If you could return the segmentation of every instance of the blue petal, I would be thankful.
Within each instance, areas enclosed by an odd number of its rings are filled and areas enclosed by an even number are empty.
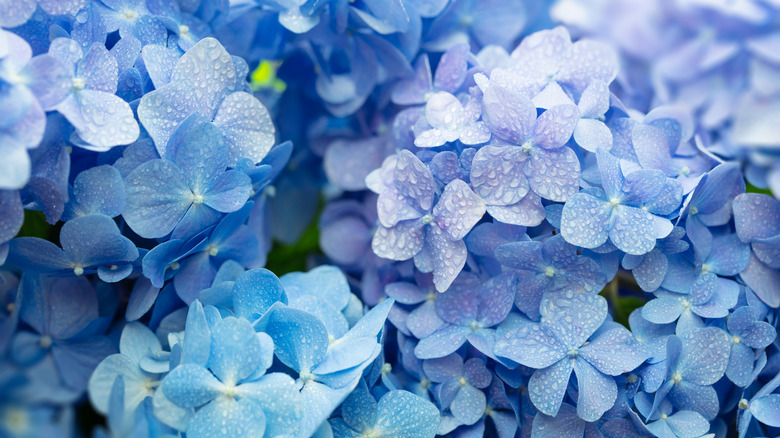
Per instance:
[[[558,82],[565,84],[580,92],[584,91],[592,81],[601,81],[608,84],[617,76],[619,63],[617,55],[612,47],[605,43],[593,40],[583,39],[571,45],[569,49],[563,56],[559,71],[556,78]]]
[[[614,379],[610,376],[604,375],[584,360],[576,360],[574,363],[574,370],[577,378],[579,393],[577,404],[577,411],[579,416],[587,421],[594,421],[598,419],[608,410],[613,406],[617,397],[617,386]]]
[[[279,359],[283,363],[299,372],[309,372],[324,359],[328,346],[328,336],[325,327],[316,317],[300,310],[278,306],[268,317],[266,331],[274,341],[275,353]]]
[[[394,184],[396,189],[400,195],[415,200],[422,210],[430,210],[436,189],[430,169],[408,150],[402,150],[398,155],[394,175],[393,173]]]
[[[229,165],[234,166],[241,158],[248,158],[254,163],[261,162],[273,145],[275,140],[275,130],[268,111],[258,99],[248,93],[237,92],[229,95],[223,100],[214,118],[214,124],[221,128],[229,152],[228,161]]]
[[[471,165],[470,179],[477,193],[488,204],[509,205],[519,202],[528,193],[529,185],[523,171],[525,159],[519,148],[508,146],[497,146],[487,145],[479,150],[475,155]]]
[[[75,93],[55,107],[74,126],[79,137],[86,142],[89,148],[96,151],[105,151],[117,145],[126,145],[132,143],[138,138],[140,131],[132,110],[127,102],[116,96],[102,91],[85,89]]]
[[[234,384],[245,379],[254,373],[261,365],[262,346],[252,326],[247,320],[228,317],[216,324],[211,330],[212,342],[208,366],[223,383]]]
[[[658,298],[650,301],[644,305],[641,312],[644,319],[655,324],[664,324],[676,321],[680,316],[683,311],[683,308],[680,300],[668,298]]]
[[[599,120],[589,119],[580,119],[573,133],[574,139],[579,146],[588,151],[593,152],[599,149],[611,148],[613,142],[613,135],[609,128],[604,123]]]
[[[612,228],[609,232],[609,237],[613,244],[621,250],[629,254],[639,255],[645,254],[653,249],[655,245],[656,238],[666,236],[658,236],[658,232],[655,227],[654,215],[642,209],[628,206],[620,206],[615,213],[616,220]],[[669,227],[670,232],[673,227]]]
[[[780,202],[769,196],[761,194],[751,193],[745,193],[737,196],[734,200],[732,206],[734,213],[735,226],[737,234],[742,241],[748,243],[758,239],[774,237],[780,233]]]
[[[531,377],[529,381],[528,388],[530,398],[534,405],[540,412],[553,416],[557,415],[563,399],[573,368],[574,361],[563,359],[546,368],[536,370]]]
[[[74,206],[73,204],[74,214],[82,216],[94,213],[99,213],[111,217],[117,216],[123,212],[125,205],[125,187],[121,176],[117,170],[111,166],[104,165],[85,170],[78,174],[73,184]]]
[[[55,272],[61,270],[65,270],[72,269],[72,264],[70,259],[62,250],[52,243],[42,239],[31,237],[20,237],[10,241],[7,263],[24,271],[37,272]]]
[[[221,384],[209,371],[195,364],[182,364],[171,371],[162,382],[161,387],[168,399],[177,405],[184,408],[193,408],[201,406],[216,398],[220,393]]]
[[[139,166],[127,176],[125,181],[127,194],[127,203],[123,216],[131,228],[142,237],[151,238],[156,238],[165,236],[171,232],[191,206],[193,195],[186,183],[181,170],[174,163],[164,160],[153,160]]]
[[[608,219],[610,215],[610,210],[608,204],[586,193],[580,193],[571,197],[564,206],[561,219],[561,233],[567,242],[586,248],[595,248],[606,242],[608,238]]]
[[[305,273],[297,272],[284,275],[280,279],[282,285],[290,298],[298,297],[304,295],[312,295],[317,297],[322,300],[327,302],[339,310],[344,309],[348,304],[350,296],[350,290],[345,276],[337,267],[324,265]]]
[[[454,180],[446,186],[438,202],[432,211],[437,224],[440,228],[448,234],[450,239],[457,240],[464,238],[475,224],[479,221],[486,211],[485,204],[469,187],[466,183],[461,180]]]
[[[390,436],[399,436],[420,437],[433,436],[438,430],[440,419],[439,410],[430,402],[407,391],[396,390],[388,392],[380,400],[377,407],[377,417],[376,428]]]
[[[566,348],[553,334],[542,325],[534,323],[526,323],[503,334],[503,336],[497,337],[494,348],[494,353],[498,356],[505,357],[529,367],[539,369],[548,367],[565,358],[566,354]]]
[[[571,138],[580,116],[577,107],[573,105],[558,105],[547,110],[539,116],[534,127],[533,136],[534,145],[539,146],[545,149],[556,149],[562,146]]]
[[[531,189],[541,197],[554,201],[564,202],[576,194],[579,188],[580,166],[579,161],[574,151],[566,146],[552,150],[538,149],[532,156],[525,170]]]
[[[600,335],[579,350],[581,357],[587,361],[601,372],[611,376],[616,376],[634,370],[648,358],[648,354],[645,348],[637,341],[628,330],[621,327],[610,330]]]
[[[780,394],[771,394],[760,398],[750,403],[750,409],[754,417],[763,424],[774,427],[780,427]]]
[[[236,315],[252,321],[265,314],[272,305],[277,302],[287,303],[287,296],[279,279],[272,273],[265,269],[253,269],[241,274],[233,286],[233,307]]]
[[[266,428],[266,418],[260,406],[247,398],[238,400],[221,396],[199,410],[188,423],[186,431],[188,437],[197,438],[227,438],[239,436],[263,436]]]
[[[506,88],[495,83],[488,83],[482,100],[483,104],[483,120],[492,133],[499,138],[513,144],[520,145],[530,138],[536,118],[536,108],[528,98],[517,92]]]
[[[557,336],[559,340],[567,349],[578,348],[602,325],[608,313],[606,300],[602,296],[572,291],[562,291],[555,293],[549,293],[544,295],[540,306],[543,323],[547,328]]]
[[[448,325],[420,340],[415,349],[415,356],[420,359],[430,359],[444,357],[453,353],[465,343],[466,336],[469,332],[468,326]]]
[[[722,377],[727,366],[730,352],[730,343],[727,334],[721,329],[713,327],[706,328],[692,331],[683,336],[683,349],[678,369],[686,380],[698,385],[711,385]]]
[[[107,216],[98,213],[73,219],[64,225],[59,236],[64,250],[72,262],[77,266],[85,267],[100,264],[121,261],[134,261],[138,256],[138,252],[134,245],[128,245],[126,240],[121,234],[115,222]]]
[[[242,395],[250,398],[262,408],[266,418],[266,433],[272,436],[291,435],[298,429],[298,423],[303,415],[303,398],[298,390],[297,385],[293,379],[284,373],[273,373],[264,376],[259,380],[243,384],[237,388]]]
[[[480,390],[475,388],[470,385],[465,385],[460,388],[449,407],[452,413],[458,421],[466,425],[470,425],[475,423],[481,419],[484,413],[486,405],[486,395]]]
[[[413,257],[422,250],[424,242],[422,224],[419,220],[407,220],[400,222],[389,228],[379,225],[372,240],[372,249],[377,256],[394,260],[407,260]]]

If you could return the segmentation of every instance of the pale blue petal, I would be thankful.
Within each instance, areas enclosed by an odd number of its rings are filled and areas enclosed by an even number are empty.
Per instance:
[[[447,356],[458,350],[466,342],[466,335],[471,332],[467,326],[452,325],[448,325],[420,340],[414,351],[416,357],[420,359],[433,359]]]
[[[372,248],[377,256],[393,260],[407,260],[413,257],[422,250],[424,241],[423,228],[422,222],[418,220],[406,220],[398,223],[394,226],[389,228],[379,225],[372,240]]]
[[[532,156],[525,169],[525,174],[532,190],[541,197],[553,201],[564,202],[576,194],[579,188],[580,164],[575,152],[570,147],[563,147],[553,150],[538,149]]]
[[[599,149],[610,149],[613,143],[613,135],[609,128],[600,120],[590,119],[580,119],[573,133],[574,140],[579,146],[588,151],[593,152]]]
[[[566,354],[566,348],[554,335],[542,325],[534,323],[527,323],[506,332],[496,337],[494,352],[497,356],[504,357],[529,367],[538,369],[548,367],[565,358]]]
[[[432,207],[433,200],[436,190],[433,178],[430,169],[413,154],[407,150],[402,150],[398,155],[394,175],[394,184],[398,193],[402,196],[415,200],[421,209],[427,211]]]
[[[682,305],[679,299],[658,298],[650,301],[642,307],[642,317],[648,321],[657,324],[664,324],[673,322],[677,320],[683,311]]]
[[[193,408],[201,406],[216,398],[220,393],[221,384],[209,371],[195,364],[182,364],[171,371],[162,381],[161,388],[170,401],[183,408]]]
[[[562,146],[571,138],[580,116],[577,107],[573,105],[559,105],[547,110],[539,116],[536,122],[533,133],[533,141],[535,145],[545,149],[556,149]]]
[[[649,355],[645,347],[636,340],[628,330],[618,327],[601,334],[592,341],[580,349],[580,356],[602,372],[611,376],[615,376],[632,371],[644,362]]]
[[[774,427],[780,427],[780,394],[771,394],[760,398],[750,403],[750,410],[755,418],[762,423]]]
[[[484,201],[490,204],[507,205],[517,203],[528,193],[529,185],[523,172],[525,157],[519,148],[508,146],[496,146],[488,145],[478,150],[471,164],[470,180],[475,190]]]
[[[151,238],[156,238],[165,236],[171,232],[185,214],[192,203],[193,196],[183,177],[181,170],[174,164],[165,160],[152,160],[138,167],[128,175],[125,181],[127,196],[127,202],[123,216],[131,228],[142,237]]]
[[[233,286],[233,308],[237,316],[253,321],[264,315],[273,304],[277,302],[287,303],[287,296],[279,279],[272,273],[265,268],[249,270],[240,275]]]
[[[440,420],[439,410],[430,402],[407,391],[395,390],[384,395],[380,400],[377,406],[377,419],[375,427],[386,435],[413,438],[421,438],[433,436],[438,431]]]
[[[608,204],[586,193],[580,193],[571,197],[564,206],[561,219],[561,233],[567,242],[586,248],[595,248],[605,243],[608,238],[608,219],[610,215],[610,209]]]
[[[577,377],[579,393],[577,403],[577,412],[580,417],[587,421],[594,421],[598,419],[608,410],[613,406],[617,397],[617,386],[613,378],[603,374],[584,360],[576,360],[574,363],[574,371]]]
[[[222,102],[214,118],[214,124],[221,128],[229,152],[228,164],[233,167],[241,158],[248,158],[254,163],[260,163],[275,143],[275,130],[268,111],[258,99],[248,93],[236,92],[227,96]]]
[[[498,138],[514,144],[520,145],[530,138],[536,118],[536,109],[532,102],[526,97],[521,94],[497,84],[492,83],[484,92],[483,101],[483,120],[492,133]]]
[[[276,355],[282,363],[300,372],[309,372],[325,358],[328,346],[328,335],[324,326],[316,317],[300,310],[278,306],[267,319],[266,331],[274,341]]]
[[[458,391],[449,408],[452,413],[462,424],[471,425],[480,420],[484,414],[486,403],[486,396],[481,390],[477,389],[470,385],[466,385],[461,387]]]
[[[530,398],[536,408],[542,413],[553,416],[557,415],[563,399],[573,368],[573,360],[562,359],[549,367],[536,370],[529,380],[528,387]]]
[[[454,180],[447,185],[433,210],[433,214],[438,228],[446,232],[449,238],[455,240],[463,239],[470,230],[482,217],[486,211],[485,202],[476,195],[463,180]]]
[[[196,412],[192,419],[188,423],[186,431],[189,438],[228,438],[242,436],[264,436],[266,425],[266,418],[260,406],[247,398],[239,400],[224,397],[220,397],[210,403]]]
[[[85,89],[75,93],[56,106],[56,110],[63,114],[70,123],[74,126],[79,137],[87,143],[90,149],[97,151],[105,151],[117,145],[127,145],[137,140],[140,133],[140,129],[129,104],[117,96],[101,91]]]
[[[262,350],[261,344],[252,326],[247,320],[231,317],[227,317],[215,325],[211,330],[212,340],[208,366],[223,383],[230,384],[238,383],[251,375],[260,367]]]

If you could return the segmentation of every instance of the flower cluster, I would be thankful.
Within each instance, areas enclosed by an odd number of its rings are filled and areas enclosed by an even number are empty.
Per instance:
[[[778,112],[778,6],[773,1],[488,0],[0,0],[0,316],[0,436],[19,437],[478,437],[678,437],[773,436],[780,433],[780,340],[780,200],[780,167],[773,131]]]

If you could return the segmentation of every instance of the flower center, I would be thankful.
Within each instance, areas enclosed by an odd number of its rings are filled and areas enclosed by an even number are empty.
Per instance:
[[[470,330],[473,332],[475,332],[481,329],[482,328],[481,324],[477,321],[472,321],[470,324]]]
[[[431,381],[429,379],[425,378],[423,378],[420,382],[421,389],[422,388],[427,390],[431,385]]]
[[[620,200],[617,198],[611,198],[609,201],[610,206],[613,208],[618,207],[616,206],[620,205]]]
[[[521,145],[521,150],[525,153],[529,153],[532,151],[533,147],[533,143],[529,141],[527,141]]]
[[[381,373],[385,375],[389,374],[392,370],[392,365],[388,363],[384,363],[381,370]]]
[[[579,353],[578,348],[571,348],[567,353],[567,354],[570,358],[574,358],[578,357]]]
[[[180,24],[179,29],[181,35],[186,35],[188,34],[190,29],[189,28],[187,25],[181,25]]]
[[[699,211],[697,207],[695,206],[691,206],[689,209],[689,215],[694,215],[698,214]]]
[[[170,265],[169,266],[170,269],[176,271],[174,270],[178,270],[180,268],[180,264],[177,262],[175,262]]]
[[[84,270],[83,267],[79,266],[75,266],[73,269],[73,271],[74,275],[79,276],[83,275],[84,274]]]
[[[134,11],[130,9],[126,9],[124,12],[125,19],[132,20],[138,17],[138,14]]]
[[[672,381],[676,384],[681,382],[683,379],[680,373],[679,372],[675,372],[672,377]]]
[[[556,272],[555,268],[551,266],[549,266],[545,268],[544,274],[549,277],[551,277],[555,276]]]
[[[436,292],[431,292],[427,294],[426,299],[427,301],[431,301],[432,302],[436,300],[438,295]]]
[[[732,336],[731,341],[735,345],[740,343],[741,342],[741,338],[735,335],[736,336]]]
[[[28,412],[22,409],[12,408],[8,408],[3,416],[3,424],[12,434],[25,435],[29,432],[30,426],[30,418]]]
[[[40,347],[46,349],[52,346],[53,341],[51,337],[47,335],[44,335],[40,337],[39,342]]]
[[[198,205],[202,204],[204,201],[203,195],[199,193],[194,193],[192,199],[192,203]]]
[[[465,378],[466,377],[461,377],[458,379],[458,383],[460,386],[464,386],[467,385],[468,382],[467,381]]]
[[[743,398],[743,399],[740,400],[738,404],[739,409],[747,409],[749,408],[749,404],[748,400]]]
[[[72,79],[72,89],[75,91],[79,91],[85,88],[85,81],[83,78],[77,77]]]
[[[219,251],[218,247],[214,244],[210,244],[206,249],[210,256],[216,256],[219,252]]]
[[[13,314],[15,310],[15,303],[11,302],[7,304],[6,308],[9,314]]]
[[[688,166],[684,166],[680,169],[679,174],[682,176],[689,176],[691,171],[689,167]]]
[[[661,420],[666,420],[668,418],[667,414],[661,414]]]
[[[425,214],[421,219],[421,222],[425,225],[431,224],[433,221],[433,216],[429,214]]]

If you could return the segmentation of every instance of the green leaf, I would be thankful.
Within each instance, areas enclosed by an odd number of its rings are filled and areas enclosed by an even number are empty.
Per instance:
[[[42,212],[33,210],[24,210],[24,221],[21,229],[17,236],[18,237],[36,237],[56,242],[57,233],[55,228],[59,228],[48,224],[45,217]]]

